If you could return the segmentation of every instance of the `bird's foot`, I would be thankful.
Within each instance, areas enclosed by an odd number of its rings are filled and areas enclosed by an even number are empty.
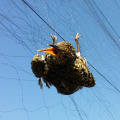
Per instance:
[[[43,87],[42,81],[41,78],[39,78],[38,85],[40,85],[41,90]]]
[[[78,32],[75,37],[75,41],[78,41],[81,36],[81,34],[80,36]]]
[[[79,52],[79,46],[78,46],[80,43],[78,41],[81,36],[81,35],[78,34],[80,33],[77,33],[74,39],[75,39],[77,47],[77,52]]]
[[[57,37],[54,35],[53,37],[52,34],[50,34],[51,37],[53,41],[53,44],[56,44],[57,41]]]

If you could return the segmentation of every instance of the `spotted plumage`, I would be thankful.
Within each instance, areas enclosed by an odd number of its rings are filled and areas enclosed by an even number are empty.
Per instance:
[[[34,56],[34,57],[31,63],[33,72],[36,76],[36,77],[43,78],[43,80],[49,88],[51,86],[49,85],[54,85],[56,88],[58,92],[63,94],[68,95],[72,94],[78,90],[84,87],[93,87],[95,84],[96,83],[94,78],[92,74],[87,66],[87,63],[85,59],[76,53],[80,51],[76,51],[74,47],[68,42],[64,41],[63,41],[56,44],[50,44],[51,48],[47,49],[42,49],[39,51],[47,52],[44,57],[45,58],[41,60],[40,56],[38,54]],[[40,86],[41,84],[41,79],[39,80]]]

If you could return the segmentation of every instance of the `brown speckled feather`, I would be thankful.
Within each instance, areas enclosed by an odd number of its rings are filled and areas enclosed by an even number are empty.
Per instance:
[[[54,56],[50,54],[46,53],[45,57],[44,55],[45,60],[40,63],[38,58],[37,60],[33,60],[37,58],[33,57],[35,58],[32,60],[32,69],[35,75],[40,78],[40,76],[43,78],[44,82],[50,85],[54,85],[59,93],[61,93],[67,95],[71,94],[84,87],[93,87],[95,84],[96,83],[94,78],[92,74],[87,66],[86,60],[82,57],[78,57],[76,54],[76,52],[73,46],[68,42],[63,41],[63,42],[58,43],[57,46],[59,46],[60,54],[59,56]],[[38,67],[34,67],[35,65],[36,64],[37,64]],[[35,62],[33,61],[36,61],[36,63]],[[42,72],[39,72],[40,71]]]

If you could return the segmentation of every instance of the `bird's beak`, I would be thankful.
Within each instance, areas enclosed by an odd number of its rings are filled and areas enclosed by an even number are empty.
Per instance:
[[[58,48],[58,46],[56,45],[48,44],[53,47],[49,48],[43,49],[40,49],[36,51],[44,52],[48,53],[54,56],[58,56],[58,51],[57,53],[56,48]]]

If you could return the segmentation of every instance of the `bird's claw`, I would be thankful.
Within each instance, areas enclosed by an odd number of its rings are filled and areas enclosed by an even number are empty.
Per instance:
[[[53,37],[52,34],[50,34],[51,37],[53,41],[53,44],[56,44],[57,41],[57,37],[54,35]]]
[[[75,41],[78,41],[81,36],[81,34],[80,36],[78,32],[75,37]]]

